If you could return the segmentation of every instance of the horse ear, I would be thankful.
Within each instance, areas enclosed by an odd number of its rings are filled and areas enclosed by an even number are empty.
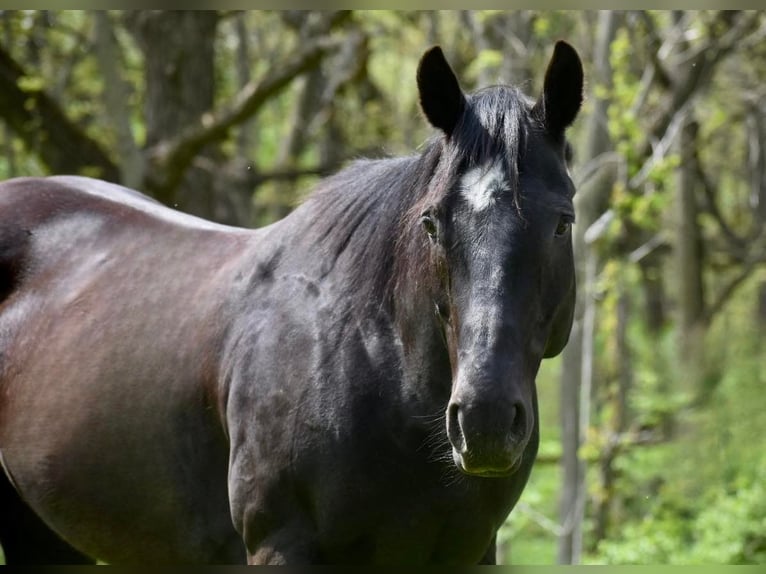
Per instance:
[[[452,134],[465,105],[465,97],[460,87],[456,77],[439,46],[435,46],[424,53],[419,63],[417,71],[417,83],[421,108],[431,125],[441,130],[448,136]]]
[[[534,107],[535,112],[542,121],[548,134],[557,139],[561,138],[566,128],[570,126],[579,112],[583,99],[583,70],[581,61],[575,49],[569,44],[563,41],[558,41],[555,46],[554,51],[545,75],[543,92]]]

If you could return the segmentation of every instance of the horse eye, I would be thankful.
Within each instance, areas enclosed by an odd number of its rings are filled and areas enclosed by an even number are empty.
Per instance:
[[[437,316],[446,322],[450,324],[450,315],[449,308],[445,305],[439,302],[435,302],[435,312]]]
[[[555,237],[561,237],[568,233],[571,227],[572,223],[568,218],[562,216],[559,220],[558,224],[555,231]]]
[[[429,237],[429,238],[434,239],[436,238],[437,230],[436,224],[431,214],[429,213],[424,213],[421,218],[421,224]]]

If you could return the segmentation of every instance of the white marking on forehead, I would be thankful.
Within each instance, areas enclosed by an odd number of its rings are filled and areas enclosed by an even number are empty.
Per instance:
[[[474,211],[481,211],[492,205],[495,201],[497,193],[501,191],[507,191],[508,187],[505,178],[501,163],[496,163],[488,168],[481,166],[473,168],[465,173],[461,178],[459,184],[462,195]]]

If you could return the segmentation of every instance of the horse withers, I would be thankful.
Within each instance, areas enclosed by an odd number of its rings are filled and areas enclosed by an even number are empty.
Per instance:
[[[496,532],[520,496],[535,458],[539,437],[535,378],[542,359],[560,353],[571,329],[575,289],[571,232],[574,188],[567,171],[565,132],[582,103],[583,69],[574,48],[559,41],[547,69],[541,96],[533,102],[511,86],[495,86],[466,96],[438,46],[423,54],[416,81],[425,118],[439,131],[417,156],[358,162],[322,182],[306,202],[281,221],[256,231],[227,227],[178,213],[121,186],[81,177],[19,178],[0,184],[0,461],[0,539],[8,562],[60,563],[99,560],[114,563],[494,563]]]

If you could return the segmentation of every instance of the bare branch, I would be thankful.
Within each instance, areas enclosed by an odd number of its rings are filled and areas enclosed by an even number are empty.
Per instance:
[[[314,176],[323,177],[328,175],[339,168],[339,164],[335,162],[329,162],[308,167],[300,168],[291,168],[277,169],[269,171],[255,172],[250,179],[254,188],[268,181],[294,181],[303,177]]]
[[[684,104],[672,114],[663,134],[657,143],[652,146],[651,154],[646,160],[636,175],[629,180],[628,186],[632,189],[637,189],[643,185],[650,174],[656,163],[665,158],[673,142],[678,134],[689,107],[690,100],[686,100]]]
[[[725,305],[736,291],[751,274],[759,264],[766,263],[766,253],[761,253],[758,257],[754,257],[743,266],[740,271],[718,294],[714,302],[708,307],[703,316],[704,323],[709,324],[715,316]]]
[[[273,69],[258,81],[251,81],[238,93],[230,104],[220,109],[203,114],[199,121],[185,130],[176,138],[160,142],[149,150],[149,157],[156,173],[153,180],[149,182],[151,187],[162,189],[172,188],[180,179],[197,154],[207,145],[224,139],[231,128],[256,114],[270,98],[285,88],[297,76],[318,66],[325,54],[338,43],[324,37],[309,42],[299,49],[281,65]]]
[[[721,10],[717,13],[715,18],[707,27],[707,41],[696,47],[682,58],[682,62],[696,63],[701,62],[707,62],[711,65],[715,65],[729,55],[732,51],[740,49],[743,39],[747,37],[758,27],[760,16],[757,12]],[[717,28],[723,26],[728,28],[723,35],[718,35]]]
[[[646,29],[649,41],[648,44],[648,51],[651,63],[651,70],[656,77],[661,87],[668,89],[673,84],[668,71],[660,58],[660,48],[663,42],[657,30],[655,22],[651,14],[644,10],[637,11],[638,17]]]
[[[741,253],[745,246],[745,239],[736,234],[731,227],[726,221],[718,205],[715,195],[714,187],[709,177],[702,167],[698,157],[698,153],[696,149],[693,153],[694,170],[702,186],[701,186],[705,200],[705,212],[712,216],[717,223],[727,242],[736,252]]]
[[[284,23],[295,31],[299,31],[304,37],[315,36],[326,33],[334,27],[350,18],[352,13],[348,10],[341,10],[312,12],[301,10],[287,10],[279,12],[281,18]]]
[[[326,162],[304,167],[290,167],[278,168],[267,171],[256,171],[250,162],[246,162],[236,159],[230,161],[223,167],[217,162],[203,156],[199,156],[194,159],[194,167],[213,173],[222,174],[231,181],[241,181],[250,189],[271,181],[295,181],[301,178],[313,176],[324,177],[332,173],[341,167],[346,160]]]
[[[528,504],[521,500],[516,506],[516,512],[519,514],[525,514],[539,526],[555,536],[561,536],[567,532],[567,529],[556,522],[550,519],[542,513],[538,511]],[[571,526],[570,524],[569,530],[571,530]]]
[[[673,77],[678,76],[673,83],[668,105],[653,124],[644,142],[639,148],[639,157],[649,157],[637,174],[630,182],[630,187],[634,189],[643,184],[655,162],[664,156],[677,133],[677,129],[694,97],[709,83],[717,66],[732,52],[741,38],[756,26],[759,18],[758,14],[723,13],[719,12],[708,28],[708,40],[686,55],[673,71]],[[728,28],[723,35],[716,36],[716,28],[723,25]]]
[[[651,238],[628,255],[628,261],[636,264],[656,250],[662,247],[668,246],[669,242],[664,233],[660,232],[651,237]]]
[[[619,153],[610,151],[602,153],[598,155],[574,171],[573,178],[578,188],[585,186],[606,167],[613,166],[617,166],[621,167],[624,163],[624,157]]]

